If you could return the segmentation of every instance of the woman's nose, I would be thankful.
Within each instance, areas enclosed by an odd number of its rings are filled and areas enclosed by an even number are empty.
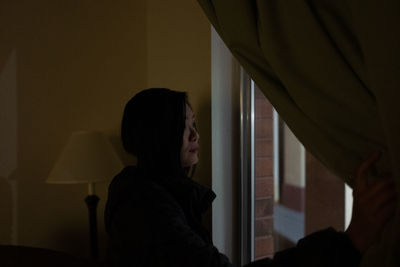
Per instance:
[[[200,136],[199,135],[199,134],[196,129],[193,128],[191,133],[191,137],[190,140],[193,141],[198,141]]]

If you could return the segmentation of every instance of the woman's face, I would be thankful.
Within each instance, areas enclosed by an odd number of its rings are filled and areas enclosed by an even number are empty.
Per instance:
[[[183,135],[183,140],[181,150],[181,161],[182,167],[190,167],[198,162],[198,158],[199,144],[198,146],[199,135],[196,128],[195,119],[194,113],[188,104],[186,104],[186,114],[185,127]]]

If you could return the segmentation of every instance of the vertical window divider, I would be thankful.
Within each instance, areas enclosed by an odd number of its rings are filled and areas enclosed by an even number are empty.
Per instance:
[[[273,110],[273,168],[274,190],[274,204],[279,202],[280,196],[280,137],[279,116],[274,107]]]
[[[240,145],[241,167],[239,200],[240,202],[240,225],[239,229],[240,233],[240,261],[242,266],[254,260],[254,83],[246,73],[241,68],[240,104]]]
[[[250,183],[251,199],[251,252],[251,261],[254,261],[255,257],[254,249],[255,245],[255,233],[254,229],[255,223],[255,187],[255,163],[254,159],[255,153],[255,99],[254,95],[255,85],[253,80],[251,80],[251,87],[250,92],[251,102],[250,106],[251,110],[251,121],[250,119],[251,134],[250,138],[251,142],[251,159],[250,163],[251,167]]]

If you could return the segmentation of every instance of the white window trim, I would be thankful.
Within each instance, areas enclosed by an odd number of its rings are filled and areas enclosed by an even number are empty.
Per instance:
[[[212,27],[211,32],[211,103],[212,125],[212,189],[218,195],[213,204],[212,214],[212,231],[213,241],[216,247],[230,259],[232,263],[236,265],[239,260],[238,252],[237,248],[239,243],[238,239],[238,194],[240,171],[239,138],[240,124],[238,119],[240,115],[240,67],[228,49],[218,35],[216,31]]]

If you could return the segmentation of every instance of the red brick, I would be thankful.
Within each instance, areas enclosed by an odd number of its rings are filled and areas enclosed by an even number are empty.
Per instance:
[[[258,178],[270,176],[274,175],[273,174],[273,159],[271,158],[266,157],[264,158],[259,157],[255,159],[255,177]]]
[[[268,177],[258,178],[255,179],[255,196],[257,200],[257,198],[261,198],[272,197],[274,194],[274,181],[272,176]]]
[[[269,101],[266,99],[256,99],[255,102],[255,108],[254,106],[255,112],[255,118],[271,118],[273,114],[273,108]]]
[[[267,236],[272,235],[273,229],[273,221],[272,217],[268,217],[270,218],[257,219],[255,220],[254,231],[255,229],[254,235],[255,233],[255,237],[263,237]]]
[[[261,118],[255,120],[255,138],[258,139],[256,138],[272,139],[273,135],[273,123],[272,118]]]
[[[273,237],[271,236],[262,238],[257,238],[255,239],[254,250],[254,257],[257,258],[264,257],[270,255],[274,253],[274,250]]]
[[[273,254],[270,254],[256,258],[254,258],[255,261],[263,259],[268,258],[272,259],[274,256]]]
[[[272,139],[264,139],[256,138],[255,141],[255,147],[254,145],[255,153],[255,157],[272,157],[273,155],[273,144]]]
[[[263,218],[272,216],[273,214],[273,199],[271,198],[266,198],[268,199],[255,200],[255,219]]]

